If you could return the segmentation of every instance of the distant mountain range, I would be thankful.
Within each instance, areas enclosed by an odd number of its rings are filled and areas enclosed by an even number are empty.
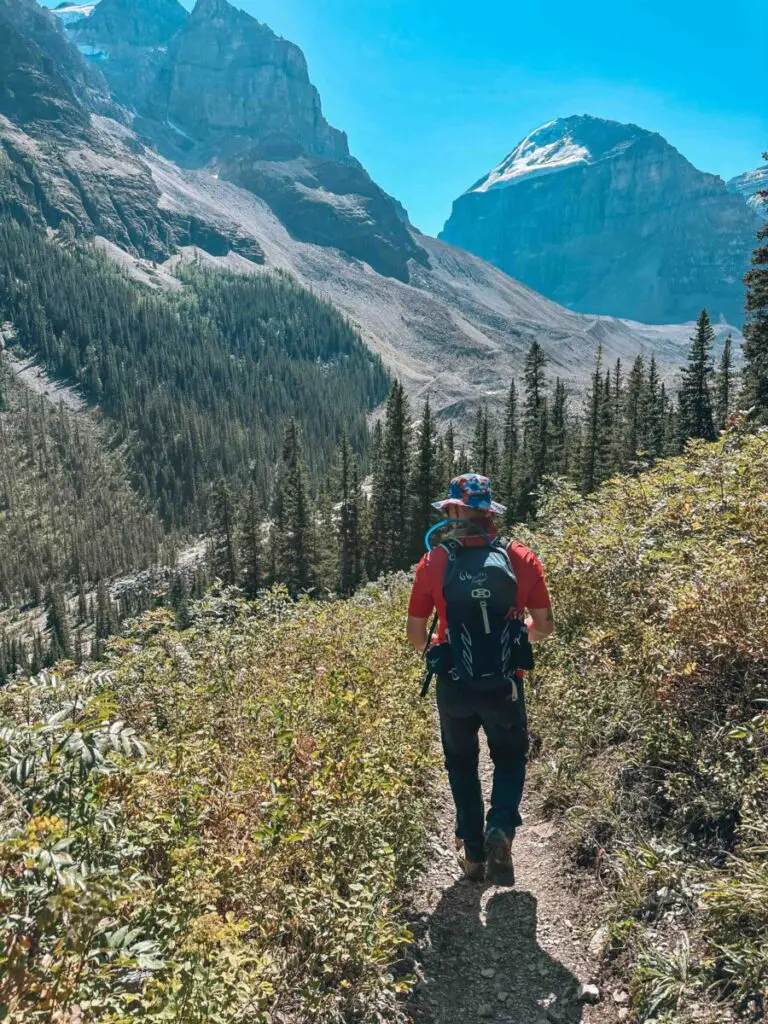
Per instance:
[[[177,261],[192,259],[247,272],[282,268],[338,307],[416,396],[430,395],[438,412],[450,417],[481,401],[499,402],[534,338],[541,342],[552,360],[552,371],[581,388],[600,342],[608,361],[653,352],[666,374],[684,361],[691,325],[650,326],[611,317],[578,314],[548,300],[476,256],[418,233],[397,201],[385,193],[350,153],[345,134],[327,124],[300,49],[223,0],[200,0],[191,15],[174,0],[104,0],[97,6],[62,5],[57,18],[31,0],[0,0],[0,211],[54,230],[68,221],[83,238],[91,238],[131,274],[155,287],[165,286]],[[747,208],[742,199],[730,196],[734,209]]]
[[[636,126],[587,116],[576,116],[553,120],[532,132],[498,165],[459,197],[440,237],[479,256],[570,309],[662,323],[689,320],[705,305],[713,317],[740,324],[743,316],[743,278],[761,221],[755,208],[744,201],[744,196],[754,196],[764,171],[752,172],[726,185],[720,178],[699,171],[660,135]]]

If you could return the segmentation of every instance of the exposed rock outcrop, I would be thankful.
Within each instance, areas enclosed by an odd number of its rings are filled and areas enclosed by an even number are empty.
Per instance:
[[[743,277],[759,223],[757,215],[717,177],[700,172],[659,135],[634,126],[583,116],[555,120],[533,132],[498,166],[454,202],[453,211],[440,237],[487,259],[516,278],[571,309],[627,317],[653,323],[688,321],[705,305],[713,315],[739,324],[743,316]]]
[[[763,219],[768,219],[768,200],[759,194],[768,191],[768,164],[767,164],[728,180],[727,187],[729,191],[743,196],[747,201],[748,205],[754,209]]]

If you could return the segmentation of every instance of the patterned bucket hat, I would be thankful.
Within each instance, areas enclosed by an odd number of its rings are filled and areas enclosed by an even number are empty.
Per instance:
[[[432,507],[439,510],[443,509],[450,505],[462,505],[468,508],[488,511],[498,514],[504,514],[507,507],[492,500],[490,480],[486,477],[478,474],[464,474],[453,479],[450,483],[447,498],[434,502]]]

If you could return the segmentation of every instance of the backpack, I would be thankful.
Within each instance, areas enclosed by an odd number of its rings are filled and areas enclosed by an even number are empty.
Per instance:
[[[449,555],[443,585],[447,614],[448,641],[451,647],[452,676],[475,690],[492,690],[514,681],[518,670],[533,668],[533,652],[524,623],[517,617],[508,618],[508,612],[517,605],[517,580],[508,555],[507,542],[496,538],[481,546],[465,546],[455,539],[445,541],[442,545]]]

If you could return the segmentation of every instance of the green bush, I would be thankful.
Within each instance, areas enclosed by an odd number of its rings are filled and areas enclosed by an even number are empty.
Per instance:
[[[768,433],[742,434],[738,426],[713,445],[693,444],[684,455],[636,477],[618,478],[589,499],[560,488],[545,501],[534,543],[544,557],[556,603],[558,634],[543,650],[537,700],[532,701],[531,718],[539,750],[538,771],[549,808],[561,818],[565,837],[578,861],[595,868],[612,889],[614,949],[635,955],[635,1005],[641,1012],[683,1012],[687,1001],[727,996],[739,1007],[763,1014],[768,991],[768,624]]]
[[[0,1005],[7,1020],[106,1021],[267,1021],[276,1009],[294,1021],[395,1021],[397,992],[408,985],[388,971],[407,937],[396,904],[422,853],[433,770],[432,721],[419,702],[415,661],[401,640],[405,593],[402,581],[390,590],[369,591],[355,602],[314,605],[272,593],[252,607],[224,595],[202,603],[192,628],[180,634],[166,611],[151,613],[113,647],[112,670],[89,676],[67,671],[12,685],[0,694],[0,821]]]

